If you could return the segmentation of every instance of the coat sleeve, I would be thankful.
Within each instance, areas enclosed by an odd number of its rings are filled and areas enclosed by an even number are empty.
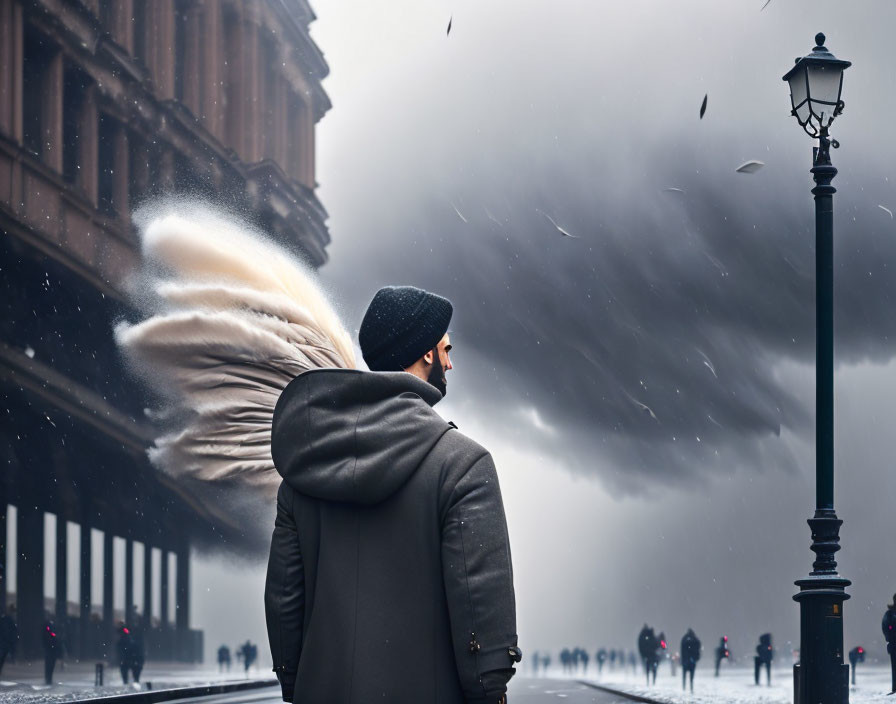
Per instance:
[[[267,571],[264,596],[266,622],[274,669],[282,688],[283,701],[292,702],[298,665],[303,639],[304,603],[304,569],[295,521],[292,513],[294,492],[284,481],[278,491],[276,516]]]
[[[507,683],[515,672],[513,666],[520,658],[517,642],[515,606],[511,559],[506,522],[496,470],[491,455],[487,454],[478,459],[461,477],[452,491],[444,510],[442,528],[442,562],[455,656],[461,684],[467,703],[496,703],[504,701]]]

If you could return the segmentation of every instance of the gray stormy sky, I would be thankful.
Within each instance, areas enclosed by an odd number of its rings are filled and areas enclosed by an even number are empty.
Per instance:
[[[896,210],[889,128],[896,106],[889,38],[896,10],[891,2],[770,2],[676,2],[316,2],[313,34],[332,68],[325,85],[335,106],[318,127],[318,193],[330,213],[331,261],[320,273],[353,333],[375,288],[388,283],[413,283],[449,296],[455,305],[449,396],[436,408],[492,451],[499,466],[513,547],[521,642],[525,651],[570,645],[631,647],[644,620],[665,630],[674,645],[692,624],[708,648],[724,631],[736,654],[747,654],[762,631],[773,630],[780,647],[799,636],[793,582],[810,568],[808,518],[814,497],[814,226],[809,169],[812,143],[790,116],[787,85],[780,78],[822,29],[834,54],[854,62],[844,78],[846,109],[833,130],[844,147],[832,154],[840,173],[836,180],[837,508],[844,521],[841,571],[856,582],[846,611],[847,647],[862,642],[875,655],[881,610],[896,586],[891,537],[894,533],[891,409],[896,388],[896,317],[890,314],[896,247],[896,223],[879,205]],[[238,567],[207,560],[195,571],[194,592],[209,595],[193,616],[212,644],[248,633],[262,640],[260,566]],[[236,598],[250,609],[237,629],[210,625],[212,615]],[[736,174],[734,168],[750,158],[766,162],[756,175]],[[710,95],[705,119],[697,117],[704,93]],[[578,237],[563,239],[549,219]]]

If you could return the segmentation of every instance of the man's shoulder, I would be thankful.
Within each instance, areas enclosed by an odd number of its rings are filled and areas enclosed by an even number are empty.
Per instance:
[[[455,425],[451,423],[451,429],[444,433],[435,445],[426,460],[441,465],[449,465],[454,468],[460,468],[467,469],[485,456],[490,454],[486,448],[468,436],[459,431]]]

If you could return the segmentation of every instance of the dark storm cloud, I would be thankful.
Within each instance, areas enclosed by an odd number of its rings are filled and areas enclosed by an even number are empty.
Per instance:
[[[714,112],[701,121],[693,112],[693,99],[706,91],[681,84],[652,88],[647,107],[593,55],[589,65],[563,65],[578,81],[560,76],[530,113],[509,112],[517,122],[491,125],[476,101],[489,105],[488,91],[508,88],[496,80],[487,88],[459,85],[452,94],[482,121],[473,129],[461,106],[453,116],[470,127],[444,127],[457,138],[442,152],[423,147],[431,132],[425,107],[396,143],[395,192],[353,193],[364,235],[325,276],[353,302],[350,318],[357,321],[377,285],[407,281],[448,295],[456,305],[452,333],[459,367],[451,394],[473,395],[480,412],[507,426],[526,422],[513,409],[532,406],[544,422],[561,431],[562,439],[532,431],[531,439],[574,470],[598,472],[622,488],[741,467],[793,469],[798,462],[777,439],[784,428],[804,437],[812,434],[813,407],[794,393],[782,371],[786,360],[809,363],[814,359],[814,224],[808,171],[811,142],[787,114],[787,88],[779,79],[788,63],[769,57],[768,84],[743,110],[733,89],[714,89]],[[841,362],[884,361],[893,356],[896,326],[891,293],[896,256],[896,227],[879,205],[895,202],[885,160],[875,150],[872,128],[881,128],[876,116],[853,116],[849,107],[839,123],[852,124],[844,148],[832,156],[844,173],[834,182],[843,192],[835,197],[837,358]],[[671,118],[657,123],[645,109],[665,102]],[[752,158],[766,163],[757,173],[736,173],[737,167]],[[662,79],[676,66],[673,60],[650,67]],[[474,349],[477,361],[462,372],[464,349]],[[856,45],[842,28],[838,53]],[[497,104],[516,106],[512,86]],[[725,123],[739,109],[742,124]],[[807,45],[791,38],[792,54]]]

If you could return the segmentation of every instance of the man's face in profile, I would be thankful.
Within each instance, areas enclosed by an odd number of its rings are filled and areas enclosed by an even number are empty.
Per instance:
[[[449,336],[447,332],[432,351],[433,361],[428,376],[427,381],[436,388],[445,396],[447,392],[447,386],[446,371],[453,368],[450,360],[449,353],[452,347]]]

